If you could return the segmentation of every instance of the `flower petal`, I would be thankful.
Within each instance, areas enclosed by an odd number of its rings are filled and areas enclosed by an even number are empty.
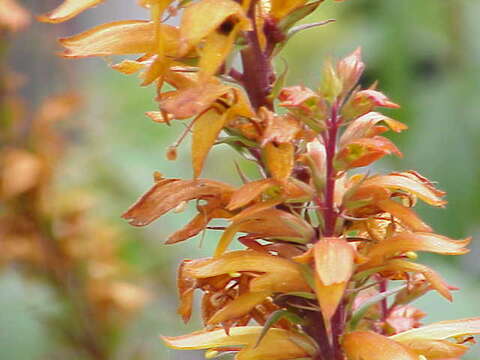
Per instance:
[[[383,200],[378,202],[377,201],[377,206],[384,211],[389,213],[395,217],[401,220],[401,222],[411,229],[412,231],[419,232],[430,232],[432,231],[431,227],[424,223],[413,210],[403,205],[398,202],[391,200]]]
[[[118,21],[100,25],[79,34],[58,40],[66,49],[62,55],[66,57],[85,57],[135,54],[152,52],[155,48],[154,37],[154,28],[155,24],[152,22],[136,20],[128,20],[126,21]],[[173,26],[162,24],[162,33],[164,37],[166,53],[175,56],[178,43],[178,30]]]
[[[230,196],[233,188],[226,184],[216,181],[204,179],[189,180],[169,179],[163,179],[158,182],[121,216],[135,226],[143,226],[147,225],[185,201],[197,199],[216,197],[218,198]]]
[[[233,193],[231,200],[227,207],[229,210],[233,210],[237,209],[246,205],[258,197],[262,193],[272,186],[276,185],[278,183],[273,179],[269,178],[250,182],[242,186]]]
[[[348,360],[418,360],[418,356],[411,350],[397,342],[386,337],[372,332],[353,332],[345,335],[342,342],[343,348],[347,356]]]
[[[328,286],[324,285],[318,278],[317,274],[315,274],[315,291],[323,316],[327,322],[332,318],[336,311],[345,292],[347,282],[336,283]]]
[[[315,288],[322,312],[326,319],[330,319],[335,312],[342,297],[348,281],[353,273],[355,252],[350,244],[344,240],[337,238],[322,238],[314,246],[315,272]]]
[[[397,259],[389,261],[383,268],[382,266],[382,271],[386,270],[397,271],[411,272],[415,272],[423,274],[426,279],[430,284],[432,288],[439,292],[442,296],[446,298],[447,300],[452,301],[452,297],[449,286],[442,278],[439,274],[427,266],[403,260]]]
[[[186,323],[190,320],[192,313],[194,291],[196,288],[196,280],[190,276],[186,275],[184,269],[191,260],[184,260],[181,264],[178,270],[177,282],[177,286],[179,293],[180,304],[177,311],[181,316],[184,322]]]
[[[377,185],[385,187],[392,190],[398,190],[413,194],[428,204],[435,206],[443,207],[447,201],[441,200],[440,193],[427,184],[415,179],[408,173],[392,173],[394,174],[374,176],[368,179],[364,182],[364,185]]]
[[[200,114],[208,108],[220,97],[228,92],[232,88],[215,81],[211,81],[197,84],[180,90],[162,94],[160,101],[160,105],[161,109],[174,115],[175,118],[180,119],[185,119]]]
[[[244,315],[248,314],[255,306],[263,302],[266,298],[272,294],[271,292],[267,291],[261,292],[248,292],[240,296],[229,303],[224,307],[218,311],[208,320],[208,324],[216,324],[230,320],[239,318]]]
[[[200,176],[206,158],[211,148],[214,144],[218,136],[228,120],[229,110],[221,114],[216,108],[212,108],[195,118],[192,130],[193,131],[192,138],[192,164],[194,172],[194,176],[196,177]]]
[[[351,245],[345,240],[337,238],[322,238],[314,246],[315,269],[322,283],[327,286],[337,283],[347,282],[353,273],[355,252]]]
[[[65,0],[62,4],[52,11],[46,14],[39,16],[38,19],[39,21],[51,23],[58,23],[66,21],[76,16],[82,12],[103,2],[105,0]]]
[[[340,146],[342,147],[356,139],[367,137],[371,133],[373,128],[380,122],[383,122],[389,126],[392,130],[396,132],[400,132],[409,128],[404,124],[388,117],[383,114],[376,112],[370,112],[354,120],[346,129],[342,135],[340,139]]]
[[[294,152],[295,150],[293,144],[289,143],[279,143],[281,144],[268,143],[264,148],[263,155],[265,159],[266,166],[271,176],[275,179],[281,181],[285,181],[290,175],[294,165]]]
[[[453,343],[447,340],[436,340],[414,339],[416,340],[404,341],[399,341],[403,344],[415,352],[419,355],[423,355],[429,359],[442,359],[442,360],[454,358],[459,358],[463,356],[469,349],[467,345]]]
[[[239,352],[236,359],[240,360],[286,360],[305,357],[316,351],[311,341],[307,337],[281,329],[273,328],[269,330],[259,345],[254,346],[263,328],[259,326],[244,326],[231,328],[228,336],[223,329],[207,332],[203,331],[176,337],[162,337],[162,340],[171,348],[184,350],[188,349],[192,350],[197,349],[210,349],[240,346],[247,346]],[[303,347],[299,346],[301,343]]]
[[[293,214],[273,208],[259,211],[246,218],[242,218],[239,222],[233,222],[224,232],[215,252],[215,256],[221,255],[227,248],[234,236],[238,232],[242,232],[254,234],[258,237],[268,239],[276,239],[300,243],[307,243],[314,235],[314,230],[309,223],[302,218]]]
[[[200,68],[199,76],[200,80],[207,79],[215,74],[230,54],[234,45],[234,42],[238,35],[242,26],[239,19],[233,18],[228,18],[214,31],[213,31],[206,37],[205,42],[200,52],[199,68]]]
[[[255,251],[235,251],[221,255],[223,256],[198,260],[188,266],[187,272],[193,277],[198,278],[206,278],[226,274],[240,272],[256,272],[264,274],[252,280],[250,284],[250,291],[255,292],[267,291],[272,292],[309,291],[310,289],[303,278],[301,271],[298,265],[287,259]]]
[[[292,0],[288,1],[282,0],[270,0],[271,6],[270,12],[273,17],[279,20],[286,16],[296,9],[304,5],[308,1],[304,0]]]
[[[185,54],[189,51],[191,47],[197,44],[211,33],[216,30],[231,16],[238,18],[242,23],[249,24],[242,8],[238,3],[232,0],[204,0],[192,4],[186,8],[182,18],[180,27],[181,35],[182,49],[181,53]]]
[[[337,154],[335,158],[335,165],[338,170],[346,170],[355,167],[360,167],[367,166],[383,157],[383,156],[393,154],[402,158],[402,154],[392,141],[382,136],[376,136],[371,138],[363,138],[354,140],[343,147]]]
[[[461,255],[467,253],[469,250],[465,248],[472,239],[468,238],[461,240],[454,240],[437,234],[418,232],[409,232],[405,231],[394,235],[379,243],[371,247],[367,255],[371,259],[366,266],[382,263],[385,259],[398,253],[402,253],[408,251],[424,251],[448,255]]]
[[[476,335],[480,334],[480,317],[475,318],[469,318],[457,320],[452,320],[437,322],[429,325],[414,329],[392,336],[391,338],[403,343],[412,340],[420,339],[443,340],[453,337],[457,337],[469,335]]]

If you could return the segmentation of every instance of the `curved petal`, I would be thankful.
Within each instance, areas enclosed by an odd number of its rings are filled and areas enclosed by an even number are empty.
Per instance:
[[[392,236],[381,242],[371,247],[366,255],[371,259],[365,266],[369,267],[381,263],[387,258],[396,254],[408,251],[424,251],[448,255],[462,255],[469,251],[466,247],[472,239],[470,238],[459,240],[454,240],[437,234],[418,232],[403,232]]]
[[[242,218],[239,222],[233,222],[224,232],[219,242],[214,256],[219,256],[226,250],[237,232],[242,232],[254,234],[258,237],[269,239],[276,239],[299,243],[307,243],[314,235],[314,230],[309,223],[302,218],[287,212],[273,208],[262,210],[246,218]]]
[[[239,297],[235,299],[218,311],[208,320],[208,324],[216,324],[224,322],[230,320],[239,318],[244,315],[248,314],[255,306],[263,302],[266,298],[272,294],[271,292],[267,291],[261,292],[248,292],[239,296]]]
[[[411,350],[397,342],[387,337],[371,332],[353,332],[344,335],[342,344],[348,360],[418,360],[418,356]]]
[[[480,334],[480,317],[475,318],[470,318],[437,322],[429,325],[414,329],[390,337],[400,342],[406,342],[411,340],[420,339],[440,340],[444,340],[449,338],[470,335],[476,335]]]
[[[304,291],[309,291],[310,289],[303,277],[299,266],[290,260],[280,257],[254,251],[233,251],[218,257],[204,259],[193,262],[185,270],[191,276],[195,278],[207,278],[220,275],[241,272],[256,272],[262,275],[253,279],[250,284],[250,290],[254,292],[268,291],[275,292]]]
[[[172,114],[176,119],[186,119],[201,113],[213,105],[218,98],[230,91],[231,87],[215,81],[208,81],[210,82],[205,82],[193,84],[191,86],[175,91],[167,93],[162,93],[160,101],[160,108],[165,111]]]
[[[229,196],[234,189],[226,184],[216,181],[204,179],[189,180],[169,179],[163,179],[158,182],[121,216],[135,226],[143,226],[147,225],[185,201],[212,197],[220,198]]]
[[[52,11],[38,17],[39,21],[51,23],[58,23],[66,21],[76,16],[82,12],[103,2],[105,0],[65,0],[62,4]]]
[[[246,205],[258,197],[262,193],[272,186],[276,185],[278,183],[273,179],[269,178],[250,182],[242,186],[234,192],[230,201],[227,207],[229,210],[233,210],[237,209]]]
[[[395,201],[387,199],[377,202],[377,206],[382,210],[389,213],[395,217],[401,220],[401,222],[411,229],[412,231],[421,232],[430,232],[432,231],[431,227],[424,223],[419,217],[412,209],[405,206]]]
[[[306,357],[315,352],[315,346],[307,337],[281,329],[275,328],[269,329],[262,341],[257,347],[255,345],[262,331],[263,327],[257,326],[245,326],[231,328],[228,336],[223,329],[208,332],[202,331],[176,337],[161,337],[168,347],[175,349],[185,350],[206,349],[221,349],[227,347],[247,346],[241,349],[237,355],[236,359],[241,360],[286,360]]]
[[[66,57],[74,57],[72,58],[98,56],[121,55],[147,53],[154,51],[155,47],[154,36],[154,28],[155,24],[152,22],[137,20],[130,20],[126,21],[118,21],[100,25],[79,34],[58,40],[66,49],[62,55]],[[178,44],[178,29],[170,25],[162,24],[162,33],[164,37],[165,44],[165,48],[168,54],[175,56]]]
[[[341,136],[339,144],[341,148],[342,147],[355,140],[360,138],[367,137],[370,132],[375,125],[380,122],[383,122],[389,126],[392,130],[396,132],[400,132],[407,129],[408,127],[402,123],[392,119],[380,113],[376,112],[370,112],[358,118],[349,125]]]
[[[449,286],[442,278],[439,274],[427,266],[403,260],[391,260],[383,268],[382,266],[382,271],[396,271],[411,272],[415,272],[423,274],[426,279],[430,284],[432,288],[439,292],[439,294],[446,298],[447,300],[452,301],[452,297]]]
[[[441,199],[442,192],[440,192],[427,184],[415,179],[408,173],[394,173],[394,174],[374,176],[368,179],[364,182],[364,185],[377,185],[385,187],[392,190],[398,190],[413,194],[428,204],[441,207],[445,205],[447,202]]]
[[[387,155],[393,154],[399,157],[403,156],[402,154],[392,141],[382,136],[376,136],[371,138],[363,138],[357,139],[345,145],[337,154],[335,158],[335,165],[337,169],[342,170],[350,169],[350,168],[367,166]]]
[[[403,344],[415,352],[419,355],[422,355],[432,360],[437,359],[443,359],[460,358],[469,350],[468,346],[461,344],[456,344],[451,342],[447,340],[436,340],[414,339],[416,340],[404,341],[399,341]]]

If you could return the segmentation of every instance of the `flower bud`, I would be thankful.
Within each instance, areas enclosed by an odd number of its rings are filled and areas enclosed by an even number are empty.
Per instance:
[[[343,95],[345,95],[356,85],[360,78],[365,68],[365,64],[362,62],[361,55],[361,48],[357,48],[354,52],[340,61],[337,65],[337,71],[338,75],[342,82],[343,86]]]

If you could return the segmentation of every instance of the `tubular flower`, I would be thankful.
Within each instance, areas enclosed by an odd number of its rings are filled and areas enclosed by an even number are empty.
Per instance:
[[[434,270],[417,262],[418,252],[428,252],[440,255],[463,255],[471,239],[454,240],[438,234],[413,210],[418,200],[435,207],[445,207],[445,193],[416,171],[363,174],[362,169],[389,155],[403,156],[400,150],[388,136],[388,131],[399,133],[407,129],[406,125],[381,113],[381,108],[395,109],[400,107],[373,85],[365,89],[358,84],[365,68],[359,48],[338,62],[327,62],[323,68],[321,82],[315,89],[300,85],[285,86],[285,74],[275,72],[272,62],[291,36],[307,28],[329,23],[296,24],[319,8],[323,1],[276,0],[195,0],[190,1],[143,1],[151,11],[150,21],[125,21],[103,25],[61,41],[67,57],[140,54],[137,60],[127,59],[111,67],[125,74],[141,73],[142,85],[156,84],[158,109],[146,113],[153,121],[167,125],[174,120],[189,121],[186,130],[167,152],[167,157],[174,160],[182,139],[191,133],[192,180],[168,179],[156,174],[154,185],[122,216],[134,226],[146,226],[171,211],[180,211],[190,201],[196,201],[197,216],[166,240],[170,244],[186,240],[210,229],[220,231],[213,258],[183,260],[178,273],[179,313],[185,322],[193,315],[194,292],[202,292],[201,313],[205,329],[188,335],[162,338],[173,349],[204,349],[209,359],[228,352],[242,360],[286,360],[301,359],[324,360],[424,360],[461,357],[467,349],[466,338],[478,334],[478,318],[420,326],[425,313],[409,304],[432,289],[451,301],[453,288]],[[227,145],[257,166],[260,176],[251,180],[236,163],[243,185],[235,186],[201,177],[211,149],[218,145]],[[92,6],[92,2],[77,2],[67,16]],[[230,244],[236,240],[247,249],[229,252]],[[164,24],[163,18],[178,16],[177,26]],[[209,226],[212,220],[223,222],[221,226]]]

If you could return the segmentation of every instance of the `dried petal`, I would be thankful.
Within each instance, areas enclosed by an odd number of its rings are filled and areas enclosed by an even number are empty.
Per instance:
[[[178,290],[179,294],[180,304],[177,311],[181,316],[184,322],[186,323],[190,320],[192,313],[194,291],[196,288],[196,280],[190,276],[186,275],[184,270],[186,266],[191,260],[183,260],[178,270],[177,285]]]
[[[180,203],[194,199],[229,197],[234,189],[228,185],[217,181],[202,179],[191,180],[165,179],[158,182],[133,205],[121,216],[135,226],[143,226],[147,225],[159,217],[178,206]]]

